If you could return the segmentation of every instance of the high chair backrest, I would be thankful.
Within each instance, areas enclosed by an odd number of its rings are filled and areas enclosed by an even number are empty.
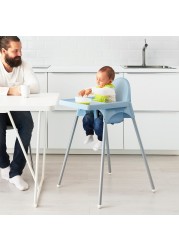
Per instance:
[[[124,78],[121,77],[116,79],[113,82],[113,83],[115,86],[116,97],[116,101],[132,102],[131,101],[131,95],[130,86],[128,80]]]
[[[125,118],[132,118],[134,117],[134,113],[132,107],[131,100],[131,96],[130,85],[127,79],[121,77],[114,80],[113,83],[115,85],[116,101],[117,102],[123,102],[125,106],[121,107],[121,106],[109,109],[104,110],[100,110],[102,113],[107,124],[113,124],[122,122],[124,119]]]

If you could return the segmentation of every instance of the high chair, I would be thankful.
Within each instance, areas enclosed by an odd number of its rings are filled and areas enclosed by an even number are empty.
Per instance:
[[[98,208],[101,208],[102,202],[102,193],[103,183],[104,167],[105,145],[107,150],[108,168],[108,172],[111,173],[111,164],[110,159],[109,144],[107,126],[109,124],[114,124],[123,122],[125,118],[131,118],[133,123],[136,135],[138,140],[145,165],[151,187],[153,192],[155,192],[155,188],[147,160],[142,143],[137,126],[133,109],[132,107],[131,98],[130,86],[128,80],[124,78],[117,78],[113,83],[115,86],[116,98],[116,102],[108,103],[91,102],[91,104],[87,105],[75,103],[75,99],[65,99],[60,101],[60,104],[66,106],[78,109],[77,111],[72,131],[69,143],[64,159],[63,163],[62,168],[57,186],[58,188],[61,184],[61,183],[65,168],[71,145],[76,127],[79,116],[84,116],[87,110],[92,110],[94,111],[99,110],[103,115],[103,124],[104,122],[103,131],[103,137],[101,153],[101,166],[100,170],[99,193],[99,199]]]

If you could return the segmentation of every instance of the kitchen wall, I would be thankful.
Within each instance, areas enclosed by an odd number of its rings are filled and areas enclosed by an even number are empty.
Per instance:
[[[49,64],[55,66],[94,66],[109,65],[113,66],[131,64],[142,64],[142,49],[145,37],[149,46],[146,51],[146,64],[177,66],[179,65],[179,36],[145,36],[147,37],[139,36],[22,36],[21,38],[23,46],[23,58],[28,61],[33,65],[47,65]]]

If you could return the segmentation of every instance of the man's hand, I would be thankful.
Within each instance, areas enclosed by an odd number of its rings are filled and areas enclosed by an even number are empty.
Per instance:
[[[10,87],[8,92],[7,95],[16,96],[20,96],[21,95],[20,86],[12,86],[14,87]]]

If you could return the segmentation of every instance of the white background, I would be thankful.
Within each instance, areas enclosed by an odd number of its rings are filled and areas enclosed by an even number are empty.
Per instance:
[[[56,1],[52,0],[47,4],[43,1],[26,1],[22,0],[10,1],[1,5],[1,35],[33,36],[120,36],[179,36],[179,31],[178,8],[177,1],[135,1],[126,0],[121,2],[113,0],[94,1],[76,0]],[[179,249],[178,232],[178,216],[105,216],[0,216],[1,223],[0,227],[1,245],[1,249],[38,249],[71,249],[123,249],[121,250],[130,249],[144,250],[153,249]]]

